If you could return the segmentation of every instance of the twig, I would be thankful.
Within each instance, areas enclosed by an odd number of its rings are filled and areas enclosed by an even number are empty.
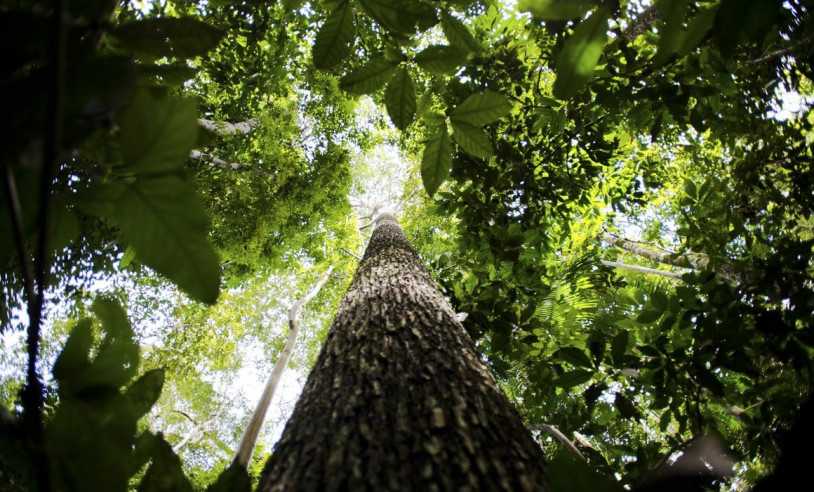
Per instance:
[[[606,266],[639,272],[640,273],[651,274],[681,280],[682,278],[682,274],[677,272],[671,272],[640,266],[604,260],[600,260],[601,264]]]
[[[341,250],[345,253],[361,261],[362,259],[362,258],[350,251],[343,247],[340,247],[340,251]]]
[[[196,150],[190,151],[189,159],[212,164],[220,168],[233,171],[246,170],[262,175],[272,177],[272,174],[258,168],[240,163],[230,163],[219,158],[213,154],[209,154]]]

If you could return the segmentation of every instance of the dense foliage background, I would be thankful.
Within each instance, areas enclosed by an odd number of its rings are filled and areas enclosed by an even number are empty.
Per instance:
[[[27,490],[46,471],[58,488],[83,489],[249,488],[249,479],[234,466],[214,481],[231,460],[263,379],[284,345],[285,312],[333,264],[334,276],[308,308],[285,400],[249,472],[255,478],[318,348],[369,234],[364,216],[383,202],[400,209],[403,226],[549,457],[553,490],[642,488],[680,469],[699,487],[747,489],[773,471],[795,474],[777,463],[795,457],[788,431],[812,389],[814,196],[811,99],[814,32],[808,0],[561,0],[401,2],[393,0],[145,2],[1,0],[0,5],[3,199],[0,205],[0,322],[2,326],[0,474],[11,490]],[[575,448],[584,462],[568,459],[564,447]]]

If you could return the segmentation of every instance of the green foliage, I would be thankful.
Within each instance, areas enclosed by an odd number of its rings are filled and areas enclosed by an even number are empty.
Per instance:
[[[567,99],[575,95],[583,87],[593,79],[595,68],[604,49],[607,38],[607,21],[610,14],[606,8],[600,6],[590,17],[579,24],[567,41],[557,59],[556,69],[557,77],[552,88],[554,95],[561,99]]]

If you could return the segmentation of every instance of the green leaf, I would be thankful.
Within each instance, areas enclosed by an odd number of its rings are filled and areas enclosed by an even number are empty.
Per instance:
[[[158,368],[147,372],[129,386],[126,392],[126,396],[131,403],[131,408],[136,418],[140,418],[146,414],[159,398],[164,382],[165,374],[163,369]]]
[[[208,220],[205,210],[192,189],[177,176],[165,176],[160,178],[140,179],[125,189],[117,199],[114,219],[118,225],[123,239],[136,250],[138,258],[146,265],[166,276],[193,297],[206,303],[214,303],[218,296],[220,276],[218,259],[207,238]]]
[[[666,295],[662,291],[657,289],[650,293],[650,301],[655,310],[662,312],[666,311],[668,308],[668,300]]]
[[[477,93],[471,95],[450,112],[450,119],[454,121],[466,123],[473,125],[479,126],[491,123],[497,120],[511,111],[512,105],[506,97],[501,94],[488,90],[483,92]]]
[[[442,13],[441,26],[444,34],[448,42],[453,46],[468,52],[477,52],[482,49],[481,45],[462,22],[448,13]]]
[[[405,2],[401,0],[359,0],[359,2],[375,21],[394,34],[409,35],[414,34],[417,26],[428,27],[437,22],[434,9],[420,2]]]
[[[445,124],[441,124],[430,137],[426,142],[424,151],[422,156],[421,175],[424,186],[429,196],[433,195],[449,174],[452,163],[452,152],[451,141]]]
[[[571,364],[576,366],[580,366],[588,368],[592,367],[591,360],[585,352],[575,347],[564,347],[555,352],[554,357],[558,358]]]
[[[199,69],[183,64],[152,64],[148,65],[136,65],[138,74],[142,76],[151,78],[151,80],[159,84],[169,87],[176,87],[193,78]]]
[[[591,380],[594,372],[586,369],[576,369],[574,370],[563,374],[553,382],[555,385],[564,389],[570,388],[574,386],[582,384]]]
[[[369,62],[358,69],[346,75],[340,79],[340,87],[344,90],[351,93],[360,95],[373,93],[385,84],[391,77],[399,63],[382,59],[377,59]]]
[[[688,0],[660,0],[655,4],[661,13],[664,20],[659,32],[659,39],[657,53],[653,60],[654,65],[660,65],[664,63],[683,45],[685,34],[683,30],[683,23],[689,4]]]
[[[402,67],[397,70],[388,84],[384,97],[384,102],[391,120],[395,126],[401,130],[405,130],[413,121],[416,113],[416,97],[413,79],[406,68]]]
[[[611,343],[611,357],[614,364],[618,365],[625,353],[626,353],[629,342],[629,333],[627,330],[623,330],[615,336]]]
[[[121,25],[110,30],[109,34],[116,38],[125,49],[159,58],[166,57],[191,58],[204,55],[218,45],[225,32],[207,24],[194,17],[171,18],[167,17],[162,17],[142,20]]]
[[[315,66],[320,69],[328,69],[335,66],[348,57],[351,52],[356,35],[355,18],[351,5],[349,1],[343,1],[329,15],[317,34],[312,53]]]
[[[466,60],[466,53],[455,47],[440,45],[433,45],[428,47],[416,55],[415,60],[418,66],[431,73],[446,74],[455,72]]]
[[[137,372],[139,360],[139,348],[134,339],[134,333],[124,310],[116,300],[100,297],[93,302],[93,311],[100,320],[105,333],[104,339],[91,365],[91,370],[83,379],[83,383],[87,386],[110,386],[117,389],[129,381]]]
[[[230,466],[225,469],[218,477],[216,481],[207,488],[205,492],[249,492],[251,489],[251,479],[245,467],[233,461]]]
[[[712,7],[701,9],[689,23],[684,39],[683,43],[677,52],[677,56],[684,56],[696,48],[703,40],[711,28],[715,20],[715,16],[717,11],[717,5]]]
[[[89,357],[89,353],[93,339],[91,329],[92,325],[90,319],[84,319],[77,322],[72,329],[67,341],[64,347],[55,361],[52,372],[54,377],[62,388],[63,382],[68,380],[71,377],[86,370],[90,364]]]
[[[621,492],[625,489],[612,478],[602,474],[586,462],[577,458],[570,452],[560,451],[548,465],[548,477],[550,490],[561,492],[582,492],[586,491],[597,492]]]
[[[488,158],[494,155],[494,150],[488,135],[481,129],[464,122],[457,122],[453,119],[451,122],[453,132],[452,137],[461,147],[464,151],[473,156],[481,158]]]
[[[180,460],[171,447],[159,433],[155,439],[152,463],[139,484],[137,491],[142,492],[166,491],[169,492],[193,492],[192,486],[184,473]]]
[[[518,9],[522,12],[529,12],[535,17],[545,20],[568,20],[580,18],[586,14],[597,2],[594,0],[518,0]]]
[[[659,319],[663,313],[663,311],[652,309],[645,309],[637,316],[637,320],[639,323],[648,324],[653,323]]]
[[[557,59],[556,66],[556,78],[553,88],[554,95],[561,99],[568,99],[574,95],[593,79],[595,67],[603,51],[607,38],[607,22],[609,15],[609,10],[604,7],[600,7],[588,18],[580,23],[566,42]]]
[[[119,118],[120,131],[119,136],[123,158],[127,169],[142,176],[146,175],[176,172],[181,169],[197,139],[198,131],[196,109],[193,102],[170,98],[166,93],[142,88],[134,93],[128,105],[122,112]]]

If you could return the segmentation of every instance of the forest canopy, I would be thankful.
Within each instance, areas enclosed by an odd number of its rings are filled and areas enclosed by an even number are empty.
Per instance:
[[[405,232],[548,459],[551,490],[643,490],[684,470],[691,487],[735,490],[770,489],[803,472],[794,448],[806,438],[798,426],[812,390],[814,331],[814,167],[812,163],[814,28],[809,0],[417,0],[232,1],[0,0],[0,92],[3,182],[0,208],[0,326],[2,330],[0,474],[10,490],[49,489],[248,490],[272,451],[276,432],[267,431],[247,472],[230,464],[257,397],[246,378],[263,380],[285,345],[286,311],[329,272],[329,281],[305,309],[302,333],[289,368],[292,387],[307,374],[369,237],[370,216],[384,204],[396,210]]]

